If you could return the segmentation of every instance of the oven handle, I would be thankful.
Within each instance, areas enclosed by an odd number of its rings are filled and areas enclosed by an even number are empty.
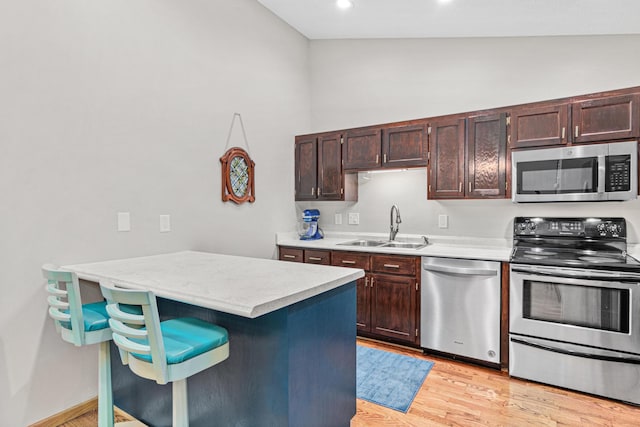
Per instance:
[[[600,355],[588,353],[572,351],[554,347],[538,343],[533,343],[522,339],[510,337],[510,341],[515,343],[561,354],[584,358],[597,360],[635,364],[640,365],[640,359],[631,357],[623,357]]]
[[[599,272],[592,270],[584,271],[577,271],[561,268],[555,268],[535,267],[529,266],[525,267],[512,265],[512,272],[533,274],[543,276],[584,279],[588,280],[591,279],[596,280],[616,282],[625,282],[640,283],[640,275],[631,275],[623,273],[613,272],[609,271],[605,272]]]

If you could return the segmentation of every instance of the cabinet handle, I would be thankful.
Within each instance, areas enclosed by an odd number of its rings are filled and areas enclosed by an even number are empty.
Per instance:
[[[462,190],[462,187],[463,185],[461,181],[459,184],[459,191],[461,194]]]
[[[383,163],[387,163],[387,155],[386,152],[383,156]]]
[[[317,194],[319,198],[321,195],[321,190],[319,186],[317,189]]]
[[[577,124],[575,127],[575,137],[578,138],[579,136],[579,127]]]
[[[469,193],[473,192],[472,191],[472,185],[471,180],[468,184],[469,189]]]
[[[376,164],[380,163],[379,162],[379,156],[380,155],[376,154]]]
[[[566,128],[564,127],[562,127],[561,134],[561,139],[564,140],[566,135],[565,136],[566,132]]]
[[[353,265],[351,264],[356,264],[356,261],[350,260],[342,260],[341,262],[344,264],[348,264]]]
[[[365,277],[365,288],[368,287],[369,283],[369,278],[367,277]]]
[[[285,254],[284,253],[283,258],[294,259],[297,257],[295,255]]]
[[[383,266],[386,268],[393,268],[397,269],[401,267],[400,266],[396,264],[384,264]]]
[[[374,286],[374,277],[371,277],[370,286],[372,289]]]
[[[312,187],[311,195],[314,196],[315,196],[315,187]]]
[[[309,258],[308,259],[312,261],[322,261],[322,258],[318,257],[309,256]]]

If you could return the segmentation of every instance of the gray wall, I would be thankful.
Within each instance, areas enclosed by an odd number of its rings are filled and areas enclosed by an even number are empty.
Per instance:
[[[485,109],[640,85],[640,56],[634,54],[640,47],[640,36],[634,36],[393,40],[327,40],[310,41],[311,69],[312,131],[323,131]],[[296,203],[298,211],[312,205],[321,209],[321,226],[328,230],[363,232],[389,232],[389,207],[396,202],[402,213],[401,233],[439,235],[511,238],[512,218],[517,215],[555,215],[562,216],[617,215],[626,217],[631,224],[630,239],[638,243],[640,231],[640,201],[599,203],[543,204],[512,204],[509,200],[451,201],[426,200],[427,179],[425,169],[413,171],[373,175],[367,180],[360,174],[359,202]],[[347,212],[359,212],[361,225],[347,225]],[[449,215],[449,229],[438,229],[438,214]],[[334,225],[335,213],[343,214],[343,226]]]
[[[275,232],[289,227],[296,220],[293,199],[293,135],[309,127],[308,41],[253,0],[125,1],[29,0],[5,2],[0,7],[0,206],[0,256],[2,260],[0,282],[0,425],[10,427],[25,426],[97,395],[97,347],[77,348],[60,340],[46,314],[45,292],[39,269],[44,262],[67,264],[190,249],[270,258],[274,253]],[[221,202],[220,163],[234,111],[242,114],[256,171],[256,203],[240,205]],[[116,232],[116,214],[121,210],[131,212],[132,231]],[[159,233],[159,214],[171,214],[172,232]],[[244,145],[237,121],[230,145]]]

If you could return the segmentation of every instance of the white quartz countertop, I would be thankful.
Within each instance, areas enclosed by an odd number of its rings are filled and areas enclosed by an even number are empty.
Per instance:
[[[76,272],[81,279],[97,282],[109,280],[124,288],[151,290],[158,296],[244,317],[254,318],[342,286],[364,276],[363,269],[324,266],[191,251],[158,255],[64,266],[68,270]]]
[[[505,239],[428,236],[429,244],[425,247],[420,249],[369,247],[343,245],[343,243],[359,239],[382,240],[388,240],[388,235],[369,233],[364,234],[338,233],[325,233],[325,238],[317,240],[300,240],[296,233],[285,232],[276,234],[276,245],[312,249],[317,249],[351,251],[373,253],[381,253],[420,256],[428,256],[467,259],[476,259],[508,262],[512,251],[511,242]],[[401,241],[422,242],[422,237],[418,235],[399,235],[395,240]]]

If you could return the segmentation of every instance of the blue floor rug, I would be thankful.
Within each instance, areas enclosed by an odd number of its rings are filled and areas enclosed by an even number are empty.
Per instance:
[[[412,357],[357,345],[356,392],[357,398],[361,399],[405,413],[407,412],[418,391],[434,364],[435,363]]]

